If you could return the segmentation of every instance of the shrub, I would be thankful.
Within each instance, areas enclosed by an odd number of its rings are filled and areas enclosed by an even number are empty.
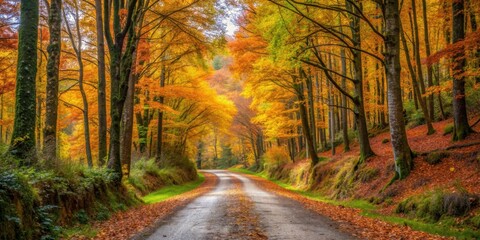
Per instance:
[[[425,123],[424,115],[420,109],[415,109],[415,105],[413,101],[408,101],[404,104],[407,115],[406,120],[405,120],[409,128],[421,125]]]
[[[74,216],[76,221],[81,224],[87,224],[89,221],[89,217],[85,210],[81,209],[83,210],[78,211]]]
[[[276,165],[274,166],[282,165],[289,162],[289,155],[286,149],[281,147],[276,147],[276,146],[267,150],[265,154],[264,155],[264,160],[267,165]]]

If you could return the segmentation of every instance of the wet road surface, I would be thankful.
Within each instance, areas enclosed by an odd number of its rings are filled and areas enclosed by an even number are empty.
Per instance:
[[[160,223],[158,228],[151,231],[151,235],[145,238],[150,240],[173,239],[183,240],[206,239],[277,239],[285,240],[292,239],[299,240],[346,239],[353,239],[355,238],[337,229],[338,225],[327,218],[304,208],[300,203],[293,200],[278,196],[257,187],[251,179],[241,175],[222,170],[211,170],[206,171],[215,174],[220,180],[214,190],[198,198]],[[253,204],[251,211],[258,222],[256,228],[261,229],[262,235],[243,233],[239,235],[237,231],[247,231],[243,229],[238,229],[238,219],[229,212],[229,208],[236,207],[229,204],[237,198],[231,194],[232,189],[240,186],[241,194],[246,195]]]

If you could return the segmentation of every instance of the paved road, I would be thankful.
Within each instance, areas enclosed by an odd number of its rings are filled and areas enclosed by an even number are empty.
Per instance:
[[[258,219],[258,226],[268,239],[279,239],[284,240],[293,239],[297,240],[346,239],[354,239],[353,237],[336,229],[337,225],[330,220],[303,207],[297,202],[265,191],[257,187],[249,178],[223,170],[213,170],[207,171],[214,174],[219,178],[219,182],[214,190],[198,198],[162,222],[159,227],[146,239],[177,239],[181,240],[200,239],[238,239],[234,233],[236,231],[235,220],[227,211],[228,201],[233,201],[227,192],[236,186],[234,182],[240,180],[243,186],[243,194],[249,197],[253,205],[252,211]],[[248,239],[244,236],[239,239]]]

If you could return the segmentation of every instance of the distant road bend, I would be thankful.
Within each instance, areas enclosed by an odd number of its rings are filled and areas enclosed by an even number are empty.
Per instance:
[[[160,223],[158,227],[141,237],[135,238],[152,240],[175,239],[183,240],[204,239],[278,239],[284,240],[293,239],[297,240],[348,239],[356,239],[352,236],[339,230],[337,224],[325,217],[306,209],[299,202],[270,193],[259,188],[248,178],[241,175],[222,170],[209,170],[208,172],[216,175],[219,179],[218,185],[210,192],[196,199]]]

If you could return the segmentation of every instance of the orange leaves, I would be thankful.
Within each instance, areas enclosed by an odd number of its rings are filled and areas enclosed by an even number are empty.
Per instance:
[[[462,41],[455,42],[457,43],[447,45],[445,48],[439,51],[432,55],[428,58],[424,60],[425,65],[426,64],[431,65],[440,61],[440,59],[445,58],[452,58],[458,54],[466,50],[467,49],[473,49],[478,46],[480,45],[480,29],[476,30],[478,31],[468,34]],[[460,59],[455,59],[456,62]]]

